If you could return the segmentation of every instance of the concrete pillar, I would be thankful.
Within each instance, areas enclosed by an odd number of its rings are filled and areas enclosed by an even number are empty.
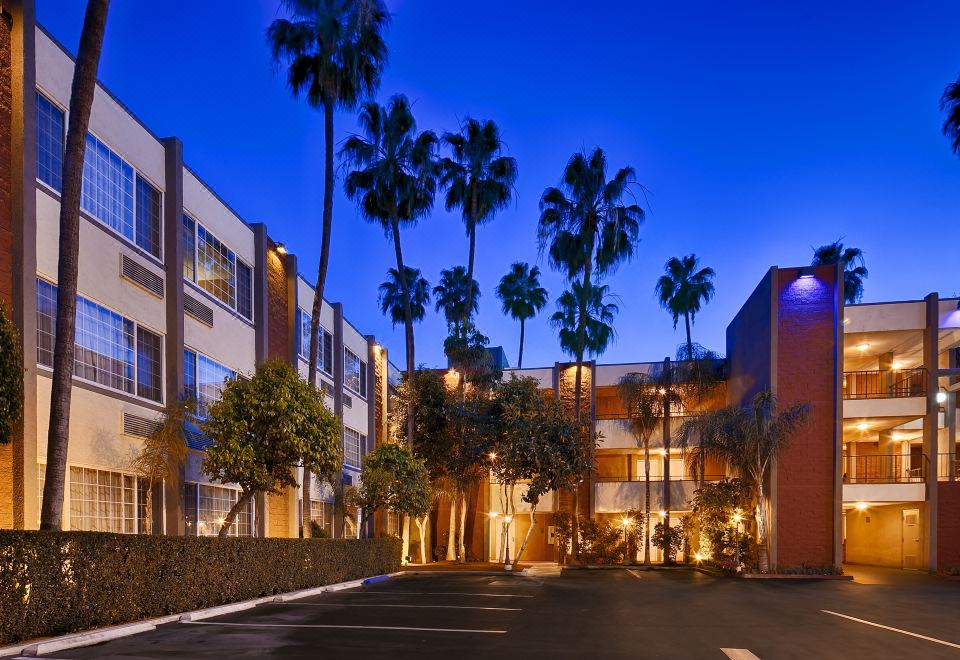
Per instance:
[[[333,327],[331,331],[333,335],[333,367],[334,413],[342,423],[343,417],[344,359],[344,344],[343,340],[344,326],[342,303],[332,303],[332,307],[334,315]],[[342,538],[344,526],[344,508],[342,503],[334,508],[333,533],[333,538]]]
[[[926,326],[923,338],[923,365],[926,369],[927,408],[923,421],[923,451],[928,461],[926,473],[926,499],[924,527],[926,531],[927,556],[926,561],[928,570],[935,571],[937,567],[937,523],[938,501],[937,466],[939,405],[935,399],[938,391],[939,319],[939,298],[937,293],[932,293],[925,297],[926,317]]]

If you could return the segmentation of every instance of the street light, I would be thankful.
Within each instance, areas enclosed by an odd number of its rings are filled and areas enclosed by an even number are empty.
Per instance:
[[[509,530],[513,517],[512,515],[508,514],[504,516],[505,525],[505,564],[504,568],[508,571],[512,571],[512,566],[510,556],[510,535]]]

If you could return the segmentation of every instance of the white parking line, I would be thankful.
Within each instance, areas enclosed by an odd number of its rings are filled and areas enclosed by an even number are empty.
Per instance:
[[[378,608],[390,608],[445,609],[478,610],[503,611],[522,611],[521,608],[478,606],[436,605],[389,604],[372,604],[344,603],[285,602],[273,604],[278,605],[307,606],[332,607],[355,607]]]
[[[535,597],[531,595],[488,593],[450,592],[420,592],[394,591],[349,591],[341,592],[337,595],[444,595],[467,596],[490,597],[504,597],[527,598]]]
[[[754,654],[746,649],[724,648],[719,649],[729,658],[732,660],[761,660]]]
[[[639,572],[633,569],[628,569],[627,572],[634,577],[638,579],[642,579],[642,577],[639,573]]]
[[[884,625],[835,612],[826,610],[820,610],[823,612],[832,615],[875,627],[891,631],[943,645],[954,648],[960,649],[960,644],[950,642],[908,631]]]
[[[354,625],[320,624],[281,624],[259,623],[235,623],[204,621],[181,621],[180,625],[202,625],[215,626],[238,627],[285,628],[328,629],[345,629],[382,630],[453,633],[506,634],[507,630],[495,630],[414,627],[398,626]]]

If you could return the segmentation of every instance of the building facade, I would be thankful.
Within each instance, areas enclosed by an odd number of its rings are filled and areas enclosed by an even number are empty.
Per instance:
[[[311,283],[297,272],[296,257],[269,236],[266,225],[247,222],[184,162],[179,139],[157,137],[101,85],[97,85],[87,137],[82,190],[75,363],[63,528],[138,533],[145,529],[146,485],[133,470],[134,459],[169,404],[186,395],[196,400],[200,413],[218,397],[225,380],[250,375],[264,359],[282,359],[305,375],[313,292]],[[38,527],[44,475],[55,329],[61,172],[74,61],[71,55],[34,21],[32,2],[4,3],[0,32],[0,156],[11,165],[0,170],[0,300],[21,331],[25,365],[25,412],[22,432],[0,451],[0,527],[32,529]],[[387,351],[348,322],[341,304],[322,301],[320,381],[327,403],[344,423],[344,485],[356,482],[363,457],[386,432]],[[200,469],[207,441],[195,426],[187,426],[189,457],[176,479],[168,479],[154,496],[153,531],[170,534],[214,534],[239,495],[237,486],[210,482]],[[292,487],[282,494],[259,497],[240,515],[230,534],[286,537],[299,535],[301,489]],[[353,516],[334,517],[333,492],[314,480],[312,515],[329,534],[360,535]]]

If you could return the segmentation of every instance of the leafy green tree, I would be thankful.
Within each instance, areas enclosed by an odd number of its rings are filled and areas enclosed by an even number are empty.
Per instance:
[[[750,485],[741,479],[726,479],[703,484],[695,491],[692,508],[699,522],[701,538],[705,540],[708,547],[707,557],[720,564],[725,559],[735,559],[738,566],[743,555],[741,521],[738,517],[751,508],[753,494]]]
[[[47,459],[39,529],[57,531],[61,529],[69,435],[69,427],[75,358],[76,307],[79,261],[80,208],[87,133],[97,79],[97,73],[110,0],[88,0],[72,80],[65,147],[62,164],[62,184],[60,197],[57,291],[56,335],[54,347],[47,445]]]
[[[950,139],[952,151],[960,157],[960,76],[958,80],[947,85],[940,99],[940,110],[948,114],[943,124],[942,129],[943,134]]]
[[[506,207],[511,199],[517,175],[517,164],[514,158],[502,154],[504,146],[498,126],[492,121],[468,118],[458,133],[445,133],[441,140],[450,147],[451,156],[442,158],[440,183],[446,189],[445,206],[448,211],[460,209],[469,242],[468,264],[465,278],[466,288],[464,299],[465,304],[458,310],[464,322],[476,311],[473,298],[479,295],[473,277],[477,226],[493,219],[496,213]]]
[[[843,268],[844,290],[844,301],[850,304],[859,302],[862,298],[864,290],[864,280],[868,275],[862,250],[858,248],[847,247],[839,240],[815,249],[811,265],[833,265],[842,264]]]
[[[538,267],[522,262],[512,264],[510,272],[503,276],[496,290],[496,294],[501,301],[503,313],[520,322],[520,337],[517,369],[522,368],[522,363],[526,320],[532,319],[546,304],[548,300],[548,291],[541,286],[539,281],[540,271]]]
[[[144,440],[143,446],[133,461],[133,470],[139,477],[147,482],[145,508],[144,533],[151,534],[153,526],[153,497],[156,487],[169,478],[176,478],[189,453],[185,433],[185,424],[195,420],[196,401],[190,399],[181,399],[168,403],[153,433]]]
[[[379,287],[379,301],[382,313],[389,316],[393,327],[404,323],[404,306],[403,285],[399,280],[397,269],[391,267],[388,271],[388,278]],[[411,296],[411,312],[413,321],[418,322],[422,321],[426,313],[426,307],[430,301],[430,290],[428,281],[420,275],[420,270],[407,266],[406,271],[406,286]]]
[[[0,446],[10,443],[22,419],[24,392],[24,366],[19,333],[16,327],[8,317],[4,306],[0,303]]]
[[[655,289],[661,307],[671,314],[675,330],[680,316],[684,317],[687,350],[684,359],[694,359],[694,346],[691,336],[691,327],[695,320],[695,316],[701,309],[702,304],[709,302],[714,294],[714,283],[715,272],[711,267],[698,268],[700,262],[694,253],[680,258],[672,257],[665,263],[665,274],[658,279]]]
[[[449,328],[451,328],[451,334],[467,325],[469,317],[478,312],[480,293],[478,283],[468,277],[466,269],[462,266],[454,266],[453,268],[442,270],[439,283],[433,288],[436,311],[442,312]],[[467,313],[467,299],[471,289],[474,292],[470,301],[471,309]]]
[[[345,187],[346,194],[358,203],[361,216],[368,221],[379,224],[393,241],[398,273],[406,273],[401,248],[401,227],[412,227],[432,210],[436,188],[437,164],[435,153],[437,138],[430,130],[419,133],[407,98],[402,95],[392,96],[385,107],[371,101],[362,105],[359,118],[362,135],[352,135],[347,139],[341,152],[347,166],[355,168],[346,176]],[[416,365],[414,340],[412,299],[406,278],[401,278],[405,332],[407,379],[412,384]],[[415,444],[412,409],[408,415],[408,442]]]
[[[769,478],[771,466],[789,442],[792,436],[808,422],[811,406],[806,403],[797,403],[781,406],[773,393],[768,390],[756,393],[749,407],[731,406],[703,413],[685,420],[678,434],[691,447],[692,459],[696,463],[698,453],[725,462],[730,469],[750,486],[753,496],[757,529],[757,540],[760,546],[760,570],[765,573],[770,567],[769,543],[767,531],[767,504],[764,486]]]
[[[211,405],[200,428],[213,440],[203,461],[203,471],[214,480],[224,483],[237,483],[241,489],[241,495],[224,520],[219,535],[226,536],[237,515],[257,493],[281,493],[284,488],[297,485],[293,470],[300,466],[305,471],[326,475],[338,474],[342,466],[342,427],[333,413],[326,408],[319,390],[302,380],[293,368],[279,360],[260,364],[250,380],[239,378],[226,382],[220,400]]]
[[[561,348],[570,355],[581,360],[584,352],[592,356],[602,355],[616,335],[612,324],[619,310],[617,304],[608,301],[612,298],[607,285],[592,285],[586,298],[586,307],[581,307],[582,294],[581,283],[573,282],[570,290],[563,292],[556,301],[557,310],[551,317],[551,324],[558,329]],[[579,334],[581,327],[583,331],[582,344]],[[581,310],[585,311],[585,318],[581,319]]]

